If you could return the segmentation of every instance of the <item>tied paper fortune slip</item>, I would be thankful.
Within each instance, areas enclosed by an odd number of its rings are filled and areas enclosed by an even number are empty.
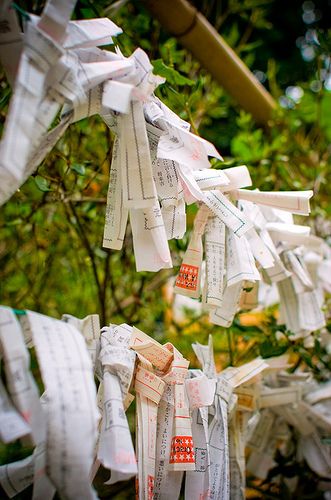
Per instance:
[[[189,363],[171,343],[163,345],[137,328],[124,324],[100,329],[97,315],[91,315],[81,320],[65,314],[62,321],[28,311],[19,322],[10,307],[0,307],[0,331],[2,342],[12,330],[20,343],[22,377],[18,380],[10,366],[12,361],[8,343],[5,351],[8,385],[0,387],[0,422],[10,421],[13,427],[1,427],[8,443],[30,432],[36,446],[32,455],[22,460],[0,466],[0,484],[10,498],[33,483],[34,498],[52,498],[55,490],[67,498],[96,498],[91,482],[101,463],[110,473],[109,485],[137,475],[139,499],[163,498],[170,493],[173,499],[179,498],[185,470],[185,498],[244,498],[246,468],[258,478],[265,479],[270,469],[275,466],[275,457],[292,438],[292,431],[299,437],[300,451],[316,474],[322,477],[331,477],[330,457],[321,443],[321,437],[331,429],[329,413],[331,398],[330,384],[317,382],[308,371],[286,372],[291,365],[287,355],[265,359],[257,358],[238,367],[228,367],[220,372],[216,370],[211,336],[207,346],[197,343],[193,347],[203,370],[188,370]],[[35,347],[46,391],[39,402],[26,364],[25,343]],[[125,413],[135,395],[136,399],[137,425],[135,448]],[[102,419],[96,440],[98,413],[96,407],[97,397],[93,380],[92,361],[95,375],[100,379],[99,394]],[[32,409],[31,414],[45,422],[48,431],[46,436],[42,425],[33,432],[34,422],[22,409],[22,404]],[[31,388],[22,399],[17,399],[11,385],[23,382]],[[24,430],[19,419],[24,419],[27,424]]]

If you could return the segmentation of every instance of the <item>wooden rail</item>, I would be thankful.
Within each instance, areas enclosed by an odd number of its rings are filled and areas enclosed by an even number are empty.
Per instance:
[[[276,106],[274,99],[237,55],[202,14],[195,9],[187,0],[144,0],[142,2],[167,31],[178,39],[181,44],[190,51],[200,63],[246,112],[250,112],[257,123],[267,125]]]

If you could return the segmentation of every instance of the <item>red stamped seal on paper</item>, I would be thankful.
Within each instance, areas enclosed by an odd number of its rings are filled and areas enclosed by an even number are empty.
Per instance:
[[[194,450],[193,440],[191,436],[177,436],[172,438],[170,460],[170,464],[177,463],[195,463]]]
[[[154,492],[154,477],[150,475],[148,475],[148,494],[147,496],[148,500],[153,500]]]
[[[176,286],[182,288],[189,290],[195,291],[197,290],[199,267],[185,264],[182,264],[178,275],[176,281]]]

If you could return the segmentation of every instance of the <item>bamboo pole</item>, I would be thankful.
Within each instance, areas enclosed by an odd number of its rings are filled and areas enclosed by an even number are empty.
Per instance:
[[[277,105],[271,95],[255,77],[252,73],[204,16],[200,13],[186,0],[143,0],[143,4],[148,8],[154,17],[158,19],[163,27],[178,39],[181,44],[190,51],[201,64],[244,110],[251,113],[257,123],[266,125]]]

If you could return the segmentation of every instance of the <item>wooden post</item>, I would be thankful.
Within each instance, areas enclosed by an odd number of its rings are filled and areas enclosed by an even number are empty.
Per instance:
[[[273,98],[247,67],[203,15],[196,10],[187,0],[143,0],[143,4],[147,7],[154,17],[158,19],[163,27],[178,39],[181,44],[190,51],[201,64],[215,79],[236,101],[243,109],[251,114],[257,123],[266,125],[271,117],[276,104]]]

